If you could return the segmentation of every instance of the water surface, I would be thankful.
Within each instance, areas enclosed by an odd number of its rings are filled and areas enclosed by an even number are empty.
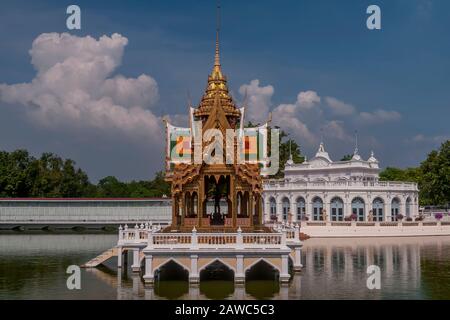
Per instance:
[[[273,280],[257,281],[249,281],[244,285],[237,286],[231,281],[212,281],[204,282],[197,286],[191,286],[185,281],[163,281],[155,283],[153,288],[144,287],[141,277],[130,272],[129,267],[118,274],[115,267],[116,259],[111,259],[104,267],[81,271],[81,290],[68,290],[66,284],[67,277],[66,268],[70,265],[80,265],[117,243],[117,236],[109,234],[14,234],[0,234],[0,299],[450,299],[450,237],[405,238],[351,239],[311,239],[305,242],[302,257],[304,268],[302,273],[295,274],[289,285],[281,285]],[[367,277],[366,271],[368,265],[379,265],[381,270],[381,290],[369,290],[366,285]]]

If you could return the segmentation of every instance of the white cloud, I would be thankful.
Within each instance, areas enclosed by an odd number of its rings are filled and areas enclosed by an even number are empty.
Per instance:
[[[344,124],[342,121],[332,120],[327,122],[326,122],[323,127],[324,132],[326,132],[327,136],[329,136],[337,139],[342,141],[346,141],[348,142],[353,141],[353,137],[349,134],[347,133],[345,129]]]
[[[314,90],[299,92],[294,103],[283,103],[276,106],[272,109],[272,120],[273,124],[280,127],[292,135],[304,147],[311,150],[315,150],[322,135],[328,144],[333,145],[333,148],[353,148],[354,138],[353,130],[363,123],[367,129],[372,125],[401,119],[401,114],[396,111],[388,111],[381,109],[370,112],[359,112],[355,106],[334,97],[327,97],[323,98]],[[241,86],[240,92],[243,96],[247,87],[249,100],[254,102],[251,106],[250,117],[247,113],[247,120],[254,120],[256,116],[260,121],[264,121],[269,110],[274,89],[271,85],[260,87],[260,80],[254,80],[247,84]],[[370,136],[370,128],[360,136],[360,140],[367,143],[372,147],[380,145],[374,136]],[[338,116],[345,116],[345,122],[335,118]],[[256,108],[257,104],[264,107]]]
[[[338,115],[350,115],[354,113],[355,111],[355,107],[349,104],[343,102],[335,98],[331,97],[326,97],[325,100],[328,106],[331,110],[333,114]]]
[[[9,85],[0,83],[0,100],[10,104],[18,104],[26,107],[27,115],[40,124],[54,128],[94,128],[107,131],[115,129],[131,136],[142,135],[152,138],[157,138],[161,133],[161,120],[153,114],[150,109],[158,100],[158,87],[156,81],[148,75],[141,75],[136,78],[126,78],[120,75],[110,77],[121,63],[124,49],[128,42],[127,38],[115,33],[111,37],[103,36],[97,40],[89,36],[80,37],[64,33],[43,33],[34,40],[30,53],[33,65],[38,72],[32,82]]]
[[[315,104],[321,103],[321,99],[315,91],[306,91],[304,92],[300,92],[297,97],[297,102],[300,107],[308,109],[312,108]]]
[[[274,89],[273,86],[269,85],[262,87],[259,80],[255,79],[250,82],[250,84],[245,84],[240,87],[239,91],[242,96],[247,92],[247,100],[246,115],[246,119],[254,122],[261,123],[267,120],[268,115],[271,104],[271,99],[274,93]]]
[[[405,142],[420,143],[426,143],[439,144],[445,141],[450,139],[450,136],[445,135],[427,136],[423,134],[418,134],[416,135],[410,139],[406,139],[408,140]]]
[[[368,124],[373,124],[387,122],[400,120],[401,119],[401,115],[399,112],[395,111],[389,111],[381,109],[379,109],[372,112],[361,112],[359,115],[359,119],[364,122]]]

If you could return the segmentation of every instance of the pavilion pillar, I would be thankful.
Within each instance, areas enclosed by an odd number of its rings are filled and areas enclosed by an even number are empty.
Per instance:
[[[177,226],[177,222],[178,200],[176,196],[173,196],[172,201],[173,199],[172,212],[172,227],[176,227]]]
[[[123,256],[122,247],[119,246],[117,249],[117,255],[118,259],[117,262],[117,266],[118,268],[122,268],[122,260]]]
[[[295,247],[295,252],[294,267],[294,271],[296,272],[300,272],[303,266],[302,263],[301,251],[301,247],[299,246],[297,247]]]
[[[281,258],[281,269],[280,280],[282,283],[286,283],[289,281],[290,277],[290,275],[288,271],[288,255],[282,255]]]
[[[198,222],[198,226],[201,227],[202,223],[203,213],[204,209],[203,207],[205,191],[203,190],[205,189],[204,184],[204,178],[202,175],[200,178],[198,194],[197,200],[198,198],[197,214]]]
[[[189,283],[191,284],[195,284],[199,282],[198,265],[198,255],[192,255],[190,256],[191,264],[191,269],[189,275]]]
[[[242,255],[236,255],[236,266],[235,283],[241,283],[245,282],[244,265],[244,256]]]
[[[145,273],[143,277],[145,284],[151,284],[154,282],[153,267],[152,258],[154,258],[150,255],[146,255],[145,258]]]
[[[139,272],[140,270],[140,266],[139,255],[140,251],[139,248],[134,248],[133,251],[133,258],[132,271],[135,272]]]

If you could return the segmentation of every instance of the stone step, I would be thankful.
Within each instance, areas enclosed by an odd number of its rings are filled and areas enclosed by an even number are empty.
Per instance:
[[[103,263],[109,259],[115,256],[117,256],[118,250],[117,246],[107,250],[89,261],[81,266],[83,268],[94,268]]]

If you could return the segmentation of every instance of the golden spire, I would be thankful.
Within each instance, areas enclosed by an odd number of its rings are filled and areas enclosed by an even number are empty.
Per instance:
[[[223,109],[227,116],[236,117],[240,117],[240,112],[237,110],[232,98],[229,93],[226,77],[222,73],[220,59],[220,44],[219,40],[220,30],[220,5],[217,1],[217,15],[216,36],[215,53],[213,70],[208,77],[208,80],[206,90],[197,109],[194,114],[196,116],[208,116],[213,109],[217,106]],[[218,98],[219,103],[215,104],[216,97]]]
[[[214,78],[222,78],[221,66],[220,61],[220,48],[219,43],[220,23],[220,5],[218,1],[217,4],[217,12],[216,33],[216,38],[215,55],[214,66],[213,71],[211,75]]]

